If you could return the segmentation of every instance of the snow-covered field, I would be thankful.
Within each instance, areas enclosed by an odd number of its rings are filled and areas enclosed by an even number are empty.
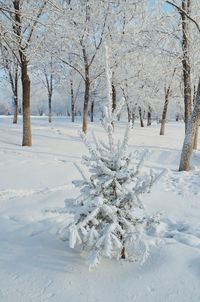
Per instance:
[[[74,197],[78,193],[70,181],[81,177],[74,163],[81,163],[81,157],[86,151],[77,133],[81,127],[80,123],[73,124],[62,118],[54,119],[53,124],[49,125],[46,118],[33,118],[33,148],[21,147],[21,122],[17,126],[12,124],[11,118],[5,117],[0,117],[0,302],[30,302],[50,301],[59,302],[95,302],[99,301],[120,302],[128,301],[147,302],[200,302],[200,151],[196,151],[193,157],[193,162],[195,169],[187,173],[181,173],[177,171],[184,134],[183,124],[171,123],[167,125],[166,135],[162,137],[158,136],[159,130],[156,124],[151,127],[140,128],[137,124],[132,131],[130,139],[130,150],[137,148],[148,148],[151,152],[144,165],[157,169],[168,168],[168,172],[153,188],[151,193],[144,196],[144,203],[149,213],[162,212],[161,221],[156,236],[161,240],[159,245],[152,250],[149,258],[144,265],[122,261],[103,260],[95,271],[89,272],[84,256],[68,247],[68,243],[60,241],[56,233],[61,221],[44,210],[53,207],[62,207],[66,198]],[[104,137],[100,124],[96,123],[89,128],[94,130],[97,136]],[[124,124],[120,123],[116,131],[120,138],[124,129]]]

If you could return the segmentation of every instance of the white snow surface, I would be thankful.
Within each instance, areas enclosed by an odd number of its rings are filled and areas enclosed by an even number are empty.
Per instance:
[[[80,174],[74,163],[81,164],[81,156],[87,152],[79,137],[78,132],[81,128],[81,122],[72,123],[63,118],[54,118],[53,123],[49,125],[46,118],[32,118],[33,128],[33,147],[21,147],[22,126],[20,121],[18,125],[13,125],[11,117],[0,117],[0,302],[38,302],[42,301],[63,302],[99,302],[103,301],[116,302],[132,301],[145,302],[200,302],[200,150],[195,151],[193,158],[194,169],[186,173],[177,171],[184,134],[184,125],[180,123],[167,123],[165,136],[159,136],[159,126],[155,124],[150,127],[140,128],[138,124],[132,130],[130,140],[130,152],[139,149],[149,149],[150,153],[144,165],[160,170],[167,167],[167,173],[153,188],[151,193],[144,195],[143,200],[148,213],[162,212],[161,221],[154,236],[158,238],[159,245],[153,248],[147,261],[142,265],[133,262],[104,260],[94,271],[89,272],[85,254],[81,254],[79,250],[70,249],[67,242],[60,241],[57,234],[59,228],[62,224],[62,219],[45,210],[64,207],[64,199],[77,196],[79,192],[72,186],[72,180],[81,179]],[[104,133],[99,123],[95,123],[89,127],[96,132],[97,137],[104,139]],[[117,137],[121,137],[125,128],[125,123],[120,122],[116,129]]]

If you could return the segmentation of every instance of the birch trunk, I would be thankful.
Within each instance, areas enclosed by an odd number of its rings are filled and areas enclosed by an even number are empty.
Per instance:
[[[184,141],[182,150],[180,163],[179,167],[179,171],[186,171],[190,170],[190,165],[193,149],[195,137],[196,130],[198,125],[199,125],[200,119],[200,79],[199,82],[194,107],[191,118],[190,119],[188,122],[188,127],[187,127]]]

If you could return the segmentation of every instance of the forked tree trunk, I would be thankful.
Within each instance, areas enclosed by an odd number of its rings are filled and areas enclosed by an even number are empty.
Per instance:
[[[180,12],[182,21],[182,45],[183,57],[182,61],[183,71],[184,93],[184,113],[185,127],[185,131],[186,131],[188,123],[189,120],[191,115],[192,109],[192,103],[191,82],[191,69],[189,55],[189,22],[188,18],[184,13]],[[190,15],[190,11],[191,1],[189,0],[182,0],[182,9],[189,15]]]
[[[186,171],[190,170],[190,163],[192,155],[195,137],[196,130],[198,125],[199,125],[200,119],[200,81],[199,79],[198,87],[197,91],[196,98],[192,115],[188,123],[188,127],[187,127],[184,141],[182,150],[180,163],[179,167],[179,171]]]
[[[32,146],[31,124],[30,111],[30,81],[27,69],[27,64],[26,57],[25,59],[22,53],[21,67],[21,71],[22,91],[22,98],[23,118],[23,137],[22,146]]]
[[[141,127],[144,127],[143,117],[142,112],[142,110],[140,106],[139,105],[138,111],[139,109],[139,113],[140,123]]]

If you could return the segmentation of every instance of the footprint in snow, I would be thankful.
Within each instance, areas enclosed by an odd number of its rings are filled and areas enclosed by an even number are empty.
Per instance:
[[[186,245],[200,249],[200,228],[195,228],[188,224],[181,222],[174,223],[168,220],[166,224],[166,232],[163,234],[163,238],[173,239],[176,241]]]
[[[174,192],[179,195],[183,196],[184,195],[200,195],[200,185],[199,187],[200,179],[200,170],[196,170],[198,171],[180,172],[172,172],[172,171],[166,175],[163,179],[163,186],[165,191],[170,191]]]

